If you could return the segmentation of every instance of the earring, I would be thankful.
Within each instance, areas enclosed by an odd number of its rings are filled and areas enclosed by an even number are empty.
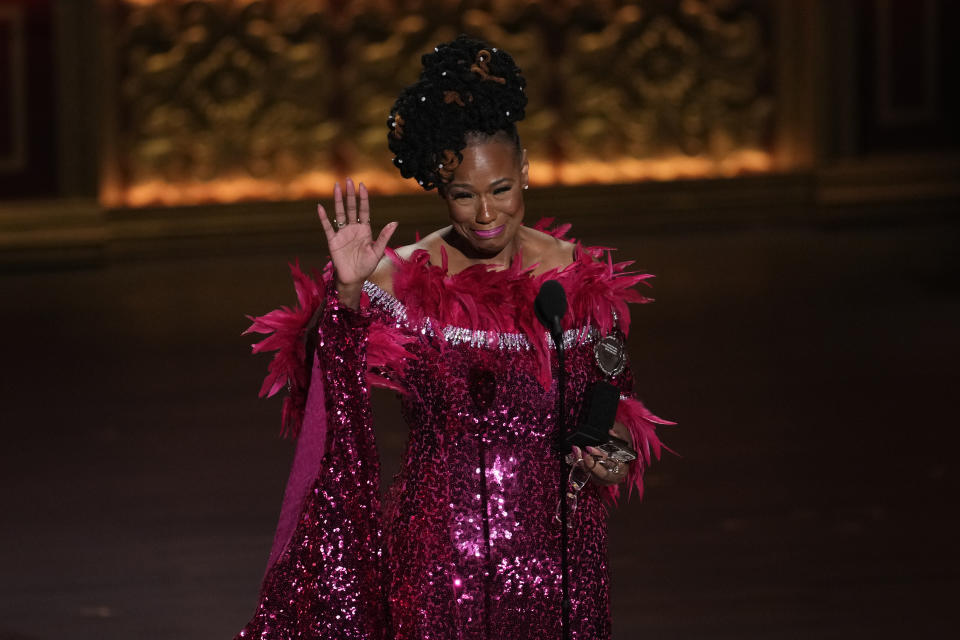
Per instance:
[[[529,189],[529,185],[528,184],[524,184],[526,185],[523,185],[523,189],[525,190]]]

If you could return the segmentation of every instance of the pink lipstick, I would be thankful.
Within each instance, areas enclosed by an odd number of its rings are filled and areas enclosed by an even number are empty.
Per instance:
[[[505,225],[501,225],[495,228],[487,230],[473,229],[473,231],[478,237],[486,239],[495,237],[501,234],[505,230]]]

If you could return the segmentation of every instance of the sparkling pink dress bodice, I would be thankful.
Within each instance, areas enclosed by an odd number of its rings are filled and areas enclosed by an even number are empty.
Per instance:
[[[404,371],[403,416],[411,431],[401,470],[388,495],[385,522],[391,624],[396,638],[560,638],[560,528],[554,517],[558,500],[559,462],[552,448],[556,437],[556,386],[543,387],[537,377],[537,355],[523,338],[493,331],[479,337],[466,328],[458,335],[448,327],[445,333],[418,334],[417,341],[407,348],[415,352]],[[609,638],[605,511],[596,487],[588,484],[573,515],[569,549],[574,638]],[[586,386],[597,377],[591,348],[597,332],[587,329],[568,331],[566,399],[570,408],[578,406]],[[368,284],[378,322],[395,323],[404,316],[397,301]]]

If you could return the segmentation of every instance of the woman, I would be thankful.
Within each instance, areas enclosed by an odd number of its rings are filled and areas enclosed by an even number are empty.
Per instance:
[[[293,267],[300,305],[255,318],[251,331],[273,334],[253,350],[278,350],[262,392],[273,394],[287,382],[290,392],[284,406],[284,426],[300,438],[257,614],[238,638],[560,638],[565,624],[571,637],[586,640],[610,638],[605,508],[623,482],[642,490],[642,469],[659,450],[654,418],[633,396],[630,368],[601,370],[593,347],[603,337],[621,341],[630,328],[627,303],[649,301],[632,288],[650,276],[627,273],[600,250],[562,239],[562,233],[524,225],[524,192],[528,183],[528,162],[514,124],[525,115],[524,80],[509,54],[463,36],[425,56],[420,80],[403,91],[390,113],[388,138],[397,168],[427,189],[437,188],[448,210],[451,224],[396,252],[385,248],[397,225],[388,223],[374,240],[366,188],[349,180],[334,189],[334,220],[318,208],[333,262],[312,279]],[[566,359],[566,425],[576,422],[587,391],[598,379],[611,381],[622,392],[612,433],[631,443],[641,454],[635,463],[619,464],[599,449],[572,450],[566,537],[558,520],[561,458],[553,449],[557,433],[557,353],[534,312],[534,300],[543,281],[558,280],[570,303],[563,324]],[[371,423],[369,393],[371,385],[398,390],[411,435],[401,468],[381,511],[378,492],[379,470]],[[567,617],[560,608],[565,591],[571,606]]]

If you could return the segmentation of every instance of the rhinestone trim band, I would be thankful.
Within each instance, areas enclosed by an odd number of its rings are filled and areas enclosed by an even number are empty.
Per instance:
[[[413,328],[409,323],[406,306],[392,295],[371,282],[367,281],[363,285],[363,290],[369,297],[371,304],[378,306],[395,319],[398,325],[418,331],[423,335],[434,336],[438,335],[446,342],[454,346],[466,344],[471,347],[516,351],[528,351],[533,347],[524,333],[511,333],[488,330],[479,330],[462,327],[446,326],[436,330],[428,317],[421,327]],[[595,341],[599,336],[598,332],[592,325],[568,330],[563,333],[563,344],[565,349]],[[555,346],[545,330],[544,334],[548,347],[554,350]]]

